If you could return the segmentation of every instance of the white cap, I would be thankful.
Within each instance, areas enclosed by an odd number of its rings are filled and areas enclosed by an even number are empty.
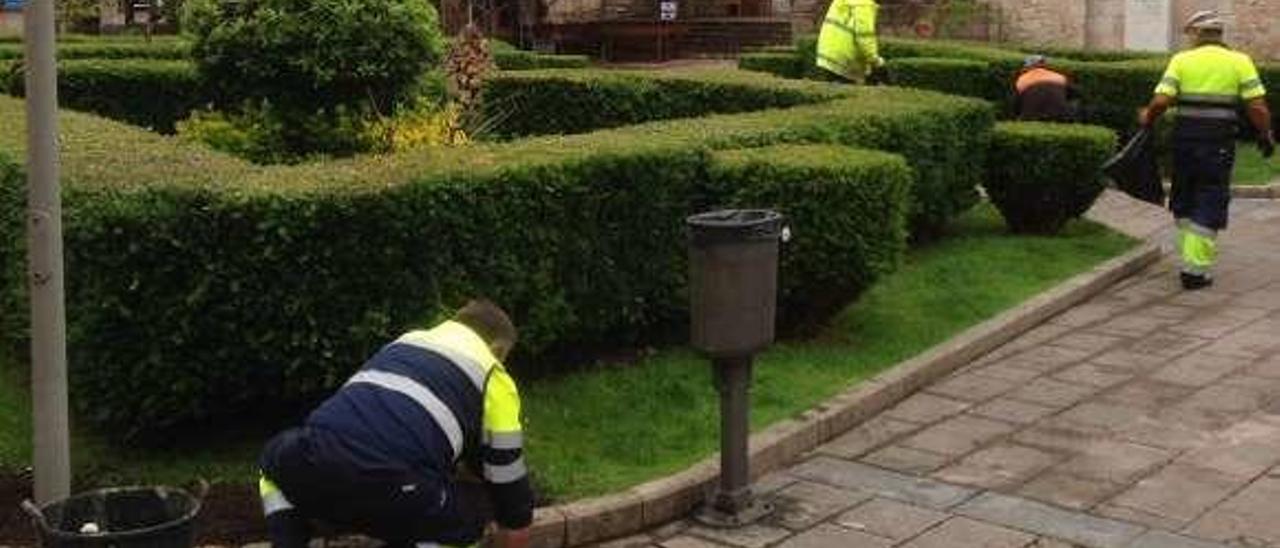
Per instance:
[[[1189,31],[1223,31],[1225,28],[1225,21],[1216,10],[1202,10],[1194,13],[1188,18],[1185,25],[1185,29]]]

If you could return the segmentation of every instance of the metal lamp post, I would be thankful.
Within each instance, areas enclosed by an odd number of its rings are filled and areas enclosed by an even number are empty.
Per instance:
[[[774,339],[779,243],[785,232],[781,214],[766,210],[726,210],[694,215],[686,220],[691,232],[690,257],[691,343],[712,360],[721,413],[721,472],[718,487],[711,501],[697,517],[701,522],[718,527],[735,527],[751,523],[773,511],[772,505],[754,497],[750,488],[748,443],[749,437],[749,393],[754,355],[768,346]]]
[[[28,258],[31,317],[32,382],[34,431],[33,435],[34,493],[37,501],[42,504],[67,497],[70,490],[69,429],[68,424],[61,207],[58,171],[57,132],[57,79],[55,56],[54,0],[29,0],[25,6],[24,27],[27,130],[28,216]]]

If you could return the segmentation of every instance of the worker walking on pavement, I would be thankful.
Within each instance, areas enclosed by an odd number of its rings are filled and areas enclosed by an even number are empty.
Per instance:
[[[1155,90],[1154,98],[1139,116],[1139,124],[1149,128],[1166,111],[1176,106],[1173,133],[1174,174],[1170,205],[1178,226],[1178,245],[1182,260],[1180,279],[1185,289],[1194,290],[1212,285],[1212,271],[1217,255],[1216,235],[1227,226],[1231,176],[1234,164],[1239,109],[1243,104],[1249,120],[1257,131],[1257,143],[1265,158],[1274,154],[1275,140],[1271,126],[1271,116],[1265,100],[1266,91],[1253,62],[1246,54],[1229,49],[1223,41],[1225,22],[1215,10],[1193,13],[1184,28],[1194,42],[1191,48],[1174,56]]]
[[[471,301],[450,320],[426,331],[410,331],[382,348],[334,394],[311,413],[302,427],[286,430],[268,442],[260,458],[260,492],[273,547],[300,548],[308,545],[310,520],[375,537],[392,546],[472,545],[484,536],[492,515],[498,526],[493,539],[500,548],[519,548],[527,545],[532,512],[532,494],[524,462],[519,396],[514,382],[501,363],[516,342],[516,330],[505,312],[488,301]],[[465,465],[484,482],[455,480],[458,463]]]
[[[1072,122],[1077,116],[1071,103],[1079,98],[1078,90],[1066,75],[1049,68],[1047,58],[1042,55],[1030,55],[1024,61],[1023,68],[1014,83],[1015,99],[1015,112],[1018,119],[1026,121]]]
[[[854,83],[883,80],[882,73],[885,61],[879,54],[876,32],[876,20],[879,7],[874,0],[832,0],[822,24],[817,45],[816,66]]]

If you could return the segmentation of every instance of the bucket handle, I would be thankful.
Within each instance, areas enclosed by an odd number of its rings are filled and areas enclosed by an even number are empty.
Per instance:
[[[47,522],[43,513],[30,499],[24,499],[20,505],[21,507],[42,530],[49,530]]]
[[[210,485],[208,481],[202,477],[196,479],[195,484],[193,487],[193,495],[202,505],[210,490]]]

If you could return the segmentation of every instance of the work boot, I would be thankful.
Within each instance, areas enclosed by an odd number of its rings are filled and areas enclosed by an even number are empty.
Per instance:
[[[1205,275],[1182,272],[1180,276],[1182,287],[1186,290],[1196,290],[1206,288],[1213,285],[1213,279],[1207,275]]]

